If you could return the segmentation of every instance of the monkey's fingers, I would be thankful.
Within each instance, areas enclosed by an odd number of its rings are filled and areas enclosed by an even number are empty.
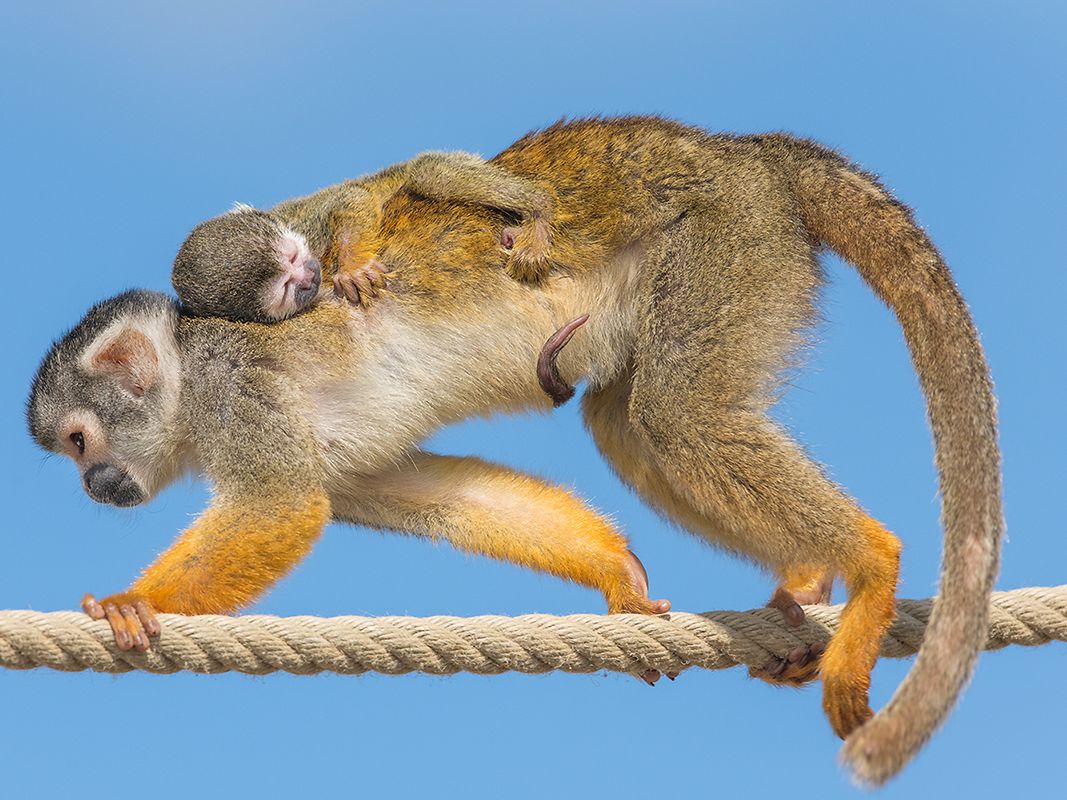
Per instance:
[[[91,619],[98,620],[104,619],[106,615],[104,609],[92,594],[86,594],[83,598],[81,604],[82,609]]]
[[[137,611],[132,604],[124,604],[118,607],[127,631],[133,643],[133,647],[140,651],[146,651],[149,646],[149,637],[145,629],[142,621]]]
[[[160,626],[154,611],[146,600],[119,594],[99,602],[92,594],[86,594],[82,601],[82,609],[91,618],[97,620],[107,620],[111,628],[117,647],[122,650],[128,650],[135,647],[142,651],[147,650],[150,645],[150,638],[160,633]]]
[[[161,628],[153,610],[145,600],[139,600],[134,603],[134,608],[145,632],[150,637],[158,636],[161,632]]]
[[[339,272],[333,276],[334,291],[337,296],[345,298],[349,302],[356,305],[360,304],[360,297],[358,287],[354,281],[352,275],[346,272]]]
[[[134,638],[130,631],[125,619],[117,604],[104,602],[103,606],[107,620],[112,630],[116,645],[119,649],[124,651],[129,650],[134,646]]]
[[[384,264],[376,259],[372,258],[364,264],[368,279],[374,284],[380,287],[385,288],[387,277],[391,274],[389,268]]]
[[[368,276],[368,273],[361,271],[355,271],[350,274],[353,281],[357,287],[360,300],[360,304],[364,307],[368,307],[370,303],[370,298],[378,296],[377,288],[373,285]]]
[[[334,277],[334,289],[336,294],[343,296],[350,302],[365,308],[369,306],[372,298],[378,298],[380,290],[386,288],[388,271],[386,267],[376,260],[372,260],[358,267],[340,270]]]
[[[575,394],[575,388],[564,380],[560,375],[556,361],[559,354],[577,330],[588,321],[589,315],[585,314],[567,323],[553,334],[544,344],[538,358],[537,373],[540,386],[552,399],[554,406],[558,407],[567,402]]]

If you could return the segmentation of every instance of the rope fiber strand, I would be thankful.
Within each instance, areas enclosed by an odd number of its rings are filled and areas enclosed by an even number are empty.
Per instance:
[[[15,669],[43,667],[65,671],[173,673],[184,670],[206,674],[232,672],[261,675],[281,671],[296,674],[428,673],[438,675],[468,672],[477,674],[616,671],[636,674],[651,669],[672,673],[693,666],[719,670],[741,664],[762,667],[799,646],[827,641],[837,628],[842,606],[807,606],[805,623],[798,627],[786,626],[778,610],[766,608],[745,612],[672,613],[664,616],[617,615],[433,617],[347,617],[199,616],[159,615],[163,630],[148,652],[120,651],[114,644],[109,625],[77,612],[0,611],[0,666]],[[1010,644],[1033,646],[1067,639],[1067,587],[1029,588],[993,593],[986,650],[1000,649]],[[882,657],[902,658],[918,651],[932,607],[932,600],[900,600],[896,619],[882,644]]]

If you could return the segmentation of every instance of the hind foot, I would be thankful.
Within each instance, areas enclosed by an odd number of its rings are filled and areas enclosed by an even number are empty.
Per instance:
[[[818,679],[821,657],[825,650],[825,643],[818,642],[811,645],[804,645],[794,648],[783,658],[776,658],[762,668],[749,667],[749,676],[776,685],[799,687]]]
[[[801,605],[828,604],[831,596],[833,575],[821,569],[804,567],[794,567],[786,570],[782,584],[778,586],[767,605],[780,611],[787,624],[796,627],[805,624],[805,615]],[[801,686],[818,678],[820,658],[827,647],[824,643],[816,643],[808,646],[799,646],[790,651],[784,658],[776,658],[761,668],[750,667],[749,676],[777,685]]]
[[[780,610],[788,624],[795,626],[803,625],[805,619],[802,605],[824,605],[830,602],[833,580],[833,574],[828,572],[800,567],[787,570],[782,583],[776,589],[767,605]]]

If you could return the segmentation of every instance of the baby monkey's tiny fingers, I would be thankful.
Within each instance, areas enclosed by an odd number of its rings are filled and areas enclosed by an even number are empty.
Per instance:
[[[357,266],[342,267],[333,278],[334,290],[337,295],[345,297],[348,301],[365,308],[369,306],[371,299],[379,297],[379,291],[387,286],[389,272],[387,267],[375,259],[370,260]]]

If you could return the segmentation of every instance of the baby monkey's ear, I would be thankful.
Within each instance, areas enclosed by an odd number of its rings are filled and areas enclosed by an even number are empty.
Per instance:
[[[118,333],[111,336],[90,358],[91,368],[110,376],[134,396],[141,397],[155,384],[158,375],[159,361],[156,349],[149,337],[134,327],[123,327]]]

